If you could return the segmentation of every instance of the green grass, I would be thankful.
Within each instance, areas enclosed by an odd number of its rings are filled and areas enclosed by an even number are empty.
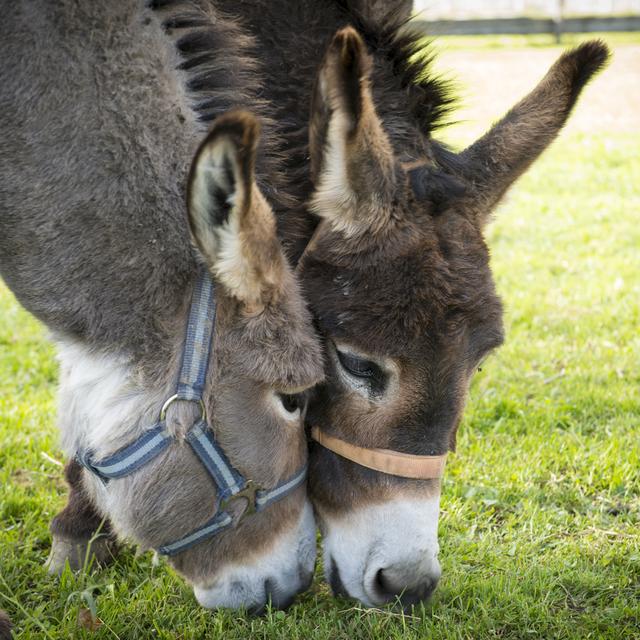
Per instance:
[[[502,638],[640,638],[640,170],[640,133],[609,135],[605,132],[590,135],[564,135],[522,180],[499,211],[488,233],[497,285],[506,305],[507,342],[476,376],[458,442],[458,454],[451,456],[443,491],[440,533],[443,580],[431,603],[408,616],[393,610],[367,611],[347,601],[333,599],[319,572],[312,588],[286,613],[273,611],[258,620],[237,612],[211,613],[198,607],[188,587],[165,566],[154,566],[150,554],[136,558],[130,549],[110,568],[50,578],[42,567],[50,542],[48,523],[66,499],[60,469],[48,458],[61,459],[55,426],[56,362],[44,329],[17,305],[10,293],[0,285],[0,606],[10,612],[21,638],[193,639],[200,638],[461,639]],[[78,612],[94,607],[103,624],[94,632],[78,625]]]

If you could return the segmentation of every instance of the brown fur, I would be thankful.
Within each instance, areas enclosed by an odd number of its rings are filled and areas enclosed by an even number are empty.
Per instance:
[[[66,507],[53,519],[50,528],[52,534],[65,537],[82,539],[90,537],[100,526],[102,519],[95,512],[92,505],[84,491],[82,483],[83,468],[74,460],[70,460],[65,466],[65,479],[69,487],[69,496]],[[107,522],[104,532],[109,534],[109,526]]]
[[[12,626],[11,622],[8,616],[4,611],[0,610],[0,640],[11,640],[12,636],[11,632]]]
[[[82,467],[73,458],[65,467],[65,479],[70,490],[67,503],[63,510],[55,516],[50,525],[50,531],[55,541],[47,564],[51,572],[57,573],[63,569],[66,560],[72,570],[80,570],[87,561],[96,561],[102,565],[108,564],[114,559],[117,552],[117,543],[109,521],[98,513],[93,503],[84,488]]]
[[[453,448],[470,380],[481,359],[503,341],[502,308],[491,276],[488,251],[483,238],[483,226],[504,192],[558,133],[585,82],[605,62],[608,52],[602,43],[590,43],[564,55],[536,89],[485,136],[462,154],[455,154],[421,132],[407,140],[423,109],[413,109],[408,121],[396,114],[392,79],[375,73],[387,53],[371,46],[368,53],[358,34],[348,27],[337,33],[319,70],[310,127],[314,189],[309,205],[321,220],[299,263],[300,278],[327,349],[326,377],[309,409],[307,421],[328,433],[356,445],[425,455],[442,454]],[[430,596],[440,576],[436,537],[439,482],[407,480],[371,471],[314,444],[310,456],[310,491],[325,539],[325,573],[335,592],[352,594],[371,606],[398,599],[406,607]],[[363,121],[367,121],[367,145],[352,144]],[[342,189],[336,189],[336,168],[344,166]],[[376,79],[382,77],[385,86],[376,88]],[[409,536],[406,547],[400,546],[404,535]]]
[[[434,144],[432,156],[406,162],[402,157],[388,160],[387,127],[368,100],[372,63],[357,32],[347,27],[336,35],[319,73],[318,97],[326,86],[335,91],[327,105],[315,99],[309,132],[317,189],[311,200],[314,211],[323,218],[298,267],[309,302],[331,354],[334,343],[346,344],[380,362],[390,358],[399,372],[395,390],[390,386],[381,399],[352,392],[342,381],[337,358],[328,357],[327,382],[321,387],[309,413],[309,420],[327,431],[359,446],[388,448],[418,454],[440,454],[453,447],[469,381],[480,360],[502,341],[502,311],[489,269],[489,255],[481,232],[488,215],[506,189],[553,139],[566,118],[582,85],[606,58],[606,50],[598,44],[585,45],[561,57],[539,86],[473,147],[457,156]],[[418,485],[365,470],[315,445],[312,455],[311,487],[314,500],[321,514],[349,511],[359,505],[389,499],[389,488],[413,493]],[[339,110],[347,109],[354,122],[370,121],[366,130],[377,138],[366,145],[345,144],[348,175],[372,176],[370,185],[359,184],[341,212],[327,196],[322,177],[332,159],[331,118],[344,117]],[[363,222],[356,235],[345,229],[343,218],[356,215]],[[391,164],[384,182],[374,168]],[[357,127],[345,135],[357,138]],[[395,178],[393,190],[384,186]],[[417,181],[431,182],[421,189]]]

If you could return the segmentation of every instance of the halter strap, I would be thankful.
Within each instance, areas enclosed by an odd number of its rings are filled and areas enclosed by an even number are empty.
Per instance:
[[[120,478],[129,475],[143,466],[156,457],[172,443],[173,439],[165,430],[166,426],[163,422],[159,422],[137,440],[117,451],[113,454],[98,461],[93,461],[93,455],[91,451],[78,451],[75,456],[76,460],[83,466],[106,483],[108,480]]]
[[[205,386],[216,317],[215,285],[207,269],[202,269],[194,286],[184,345],[182,362],[175,395],[168,399],[161,408],[159,421],[136,440],[107,457],[94,461],[92,451],[78,451],[75,456],[77,461],[106,484],[110,480],[130,475],[157,457],[176,440],[166,429],[165,414],[167,408],[175,400],[198,402],[201,406],[202,415],[186,434],[186,441],[211,477],[217,488],[216,514],[205,523],[177,541],[160,546],[158,552],[164,555],[173,556],[224,530],[237,523],[244,517],[267,507],[274,502],[284,498],[305,482],[307,470],[306,465],[272,489],[267,490],[261,489],[235,469],[216,440],[214,434],[206,420],[202,398]],[[241,498],[247,499],[247,506],[238,519],[234,518],[225,510],[229,502]]]
[[[202,269],[194,287],[185,338],[182,363],[176,393],[177,399],[191,401],[201,401],[203,396],[209,360],[215,325],[216,312],[215,285],[207,269]]]
[[[163,555],[173,556],[184,551],[189,548],[229,527],[233,524],[233,518],[225,511],[218,511],[215,516],[191,533],[177,541],[158,547],[158,552]],[[246,496],[242,490],[234,495],[233,499],[247,498],[248,504],[243,516],[256,511],[261,511],[274,502],[284,498],[291,493],[305,482],[307,473],[307,465],[290,478],[270,490],[254,490],[255,499],[251,503],[251,494]],[[251,481],[247,481],[248,485],[252,485]]]
[[[340,456],[367,468],[395,476],[412,479],[436,479],[443,477],[447,454],[433,456],[415,455],[384,449],[369,449],[351,444],[343,440],[325,433],[316,426],[311,429],[311,438],[324,447]]]
[[[214,480],[219,490],[218,502],[222,501],[239,492],[246,486],[247,481],[231,464],[222,450],[217,443],[212,432],[205,421],[201,420],[195,424],[186,436],[187,441],[208,472]]]

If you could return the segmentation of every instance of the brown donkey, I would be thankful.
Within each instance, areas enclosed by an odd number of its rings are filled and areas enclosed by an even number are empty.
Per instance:
[[[59,568],[75,544],[85,545],[98,520],[106,516],[117,536],[167,555],[174,567],[192,583],[198,601],[207,607],[284,606],[311,581],[316,551],[313,513],[304,488],[307,448],[297,396],[322,378],[322,354],[297,283],[278,243],[274,215],[254,177],[258,169],[263,186],[278,179],[270,159],[268,138],[259,146],[258,121],[245,110],[221,115],[200,147],[208,125],[200,123],[172,44],[153,15],[135,2],[83,3],[26,3],[5,15],[0,28],[2,111],[0,122],[0,273],[22,304],[50,328],[58,345],[60,362],[59,420],[65,452],[80,462],[69,469],[77,487],[66,515],[77,521],[57,530],[62,555],[54,547],[52,562]],[[260,108],[246,82],[238,89],[232,76],[210,97],[218,113],[229,107],[226,97],[231,91],[239,103]],[[251,68],[231,25],[220,24],[221,34],[235,42],[218,58],[219,68]]]
[[[439,579],[437,530],[441,464],[431,473],[405,473],[410,463],[401,461],[390,474],[370,469],[387,469],[392,453],[380,452],[381,467],[366,462],[375,448],[422,456],[442,456],[453,449],[469,383],[482,358],[503,342],[502,309],[493,284],[482,229],[505,191],[555,137],[585,83],[608,57],[604,45],[594,41],[562,56],[532,93],[519,103],[481,139],[458,155],[418,135],[411,145],[400,145],[393,139],[394,121],[380,118],[375,95],[374,61],[357,31],[347,27],[336,35],[321,66],[315,92],[310,130],[311,173],[316,188],[309,204],[321,221],[301,260],[299,272],[311,308],[327,346],[327,380],[310,408],[308,419],[316,429],[316,438],[327,446],[316,446],[312,453],[311,492],[324,535],[325,570],[334,590],[375,606],[399,597],[406,606],[428,597]],[[444,458],[412,458],[417,465],[439,462]]]
[[[437,529],[442,457],[453,448],[469,382],[481,359],[503,341],[502,308],[495,292],[482,228],[505,192],[558,134],[585,83],[605,62],[609,52],[601,42],[591,42],[563,55],[534,90],[478,141],[459,154],[434,141],[432,134],[451,105],[445,85],[434,77],[422,53],[423,38],[404,29],[411,7],[407,1],[217,0],[212,3],[234,15],[255,40],[255,56],[262,64],[264,92],[280,128],[291,192],[299,205],[276,209],[283,238],[295,262],[303,254],[298,267],[306,296],[326,344],[326,380],[310,404],[307,421],[326,446],[315,445],[311,450],[310,491],[323,533],[325,572],[335,591],[375,606],[399,598],[406,605],[428,597],[439,579]]]

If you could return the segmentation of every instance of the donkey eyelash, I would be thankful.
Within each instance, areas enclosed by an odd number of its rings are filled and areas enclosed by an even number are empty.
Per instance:
[[[360,358],[340,351],[336,349],[337,356],[343,368],[356,377],[371,379],[377,381],[382,381],[384,378],[384,374],[378,365],[372,361]]]
[[[350,372],[361,377],[373,377],[373,370],[370,361],[360,359],[346,354],[342,352],[338,351],[337,354],[342,366]]]

